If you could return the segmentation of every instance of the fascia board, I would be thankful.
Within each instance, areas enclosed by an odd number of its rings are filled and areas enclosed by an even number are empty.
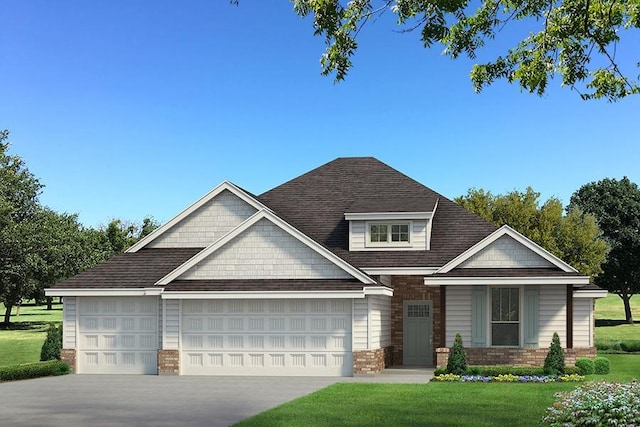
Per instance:
[[[441,267],[369,267],[367,268],[360,268],[366,273],[372,275],[431,275],[437,272]]]
[[[132,289],[122,288],[102,288],[92,289],[88,288],[80,289],[60,289],[53,288],[49,289],[45,289],[45,295],[53,297],[78,296],[78,297],[83,296],[158,296],[163,292],[163,288],[136,288]]]
[[[501,237],[507,235],[565,272],[578,272],[574,268],[523,235],[507,225],[504,225],[446,264],[437,273],[446,273],[458,266],[483,249],[487,247]]]
[[[162,292],[161,299],[330,299],[361,299],[365,297],[365,291],[272,291],[256,292],[212,291],[188,292],[171,291],[167,292]]]
[[[393,295],[393,289],[387,287],[381,286],[371,286],[369,287],[365,287],[364,290],[364,294],[367,295],[380,295],[392,297]]]
[[[267,209],[264,205],[252,197],[244,191],[229,181],[224,181],[170,220],[139,241],[124,252],[136,252],[141,249],[177,224],[202,206],[225,190],[229,191],[256,209],[256,210]]]
[[[604,298],[608,295],[608,291],[603,289],[604,290],[588,290],[582,291],[580,290],[574,291],[574,295],[573,293],[574,298],[596,298],[594,299]]]
[[[345,213],[345,220],[349,221],[354,220],[382,221],[385,220],[410,220],[423,219],[427,220],[432,218],[434,212],[365,212],[361,213]]]
[[[467,277],[424,277],[424,284],[428,286],[442,286],[475,285],[544,285],[548,284],[553,285],[585,285],[589,283],[589,276],[553,277],[495,277],[487,276],[485,277],[475,277],[471,278]]]

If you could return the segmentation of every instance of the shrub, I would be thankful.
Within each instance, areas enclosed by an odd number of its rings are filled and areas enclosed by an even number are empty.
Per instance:
[[[41,349],[40,361],[56,360],[60,360],[60,354],[62,347],[62,326],[58,327],[54,324],[50,324],[47,334],[46,338]]]
[[[520,376],[540,376],[544,375],[544,369],[540,367],[533,367],[511,366],[478,366],[479,371],[478,375],[491,376],[496,376],[508,374]]]
[[[434,372],[434,376],[437,376],[442,375],[447,373],[445,365],[440,367],[435,369]]]
[[[603,357],[596,357],[594,360],[594,372],[597,374],[609,374],[610,372],[610,364],[609,360]]]
[[[620,341],[619,345],[622,351],[627,352],[640,352],[640,341],[636,340],[628,340],[624,341]]]
[[[548,353],[545,359],[544,366],[544,370],[546,374],[555,374],[553,375],[563,374],[565,371],[565,366],[564,355],[557,332],[554,332],[551,345]]]
[[[581,375],[582,375],[580,370],[581,369],[576,366],[565,366],[565,368],[564,373],[570,375],[576,374]]]
[[[580,371],[580,375],[589,375],[594,373],[595,371],[594,362],[592,359],[584,358],[578,358],[575,364],[576,366]]]
[[[27,364],[7,366],[0,368],[0,382],[7,381],[11,381],[42,377],[64,375],[70,373],[70,368],[66,363],[56,360],[51,361],[41,362]]]
[[[449,354],[447,366],[447,373],[450,373],[458,375],[463,375],[467,369],[466,358],[466,354],[463,345],[461,336],[458,332],[455,337],[454,344],[450,354]]]
[[[557,400],[552,407],[548,409],[542,421],[550,426],[613,425],[640,425],[640,385],[635,381],[629,384],[609,383],[603,381],[595,383],[587,383],[570,392],[556,393]]]

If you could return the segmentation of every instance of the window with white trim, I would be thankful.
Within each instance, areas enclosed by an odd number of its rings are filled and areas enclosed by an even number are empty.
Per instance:
[[[408,244],[410,241],[410,228],[409,223],[368,223],[368,242],[375,245],[386,244]]]
[[[491,289],[491,342],[492,346],[520,346],[520,288],[496,287]]]

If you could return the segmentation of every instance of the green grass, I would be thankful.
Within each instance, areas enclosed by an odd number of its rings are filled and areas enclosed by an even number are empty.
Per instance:
[[[605,298],[596,300],[595,318],[596,318],[595,341],[612,340],[640,340],[640,322],[636,321],[633,325],[627,324],[625,320],[623,301],[617,295],[611,294]],[[632,312],[636,317],[640,318],[640,295],[634,295],[631,299],[631,308]]]
[[[48,311],[45,306],[25,305],[21,306],[19,315],[17,315],[17,309],[13,307],[11,318],[11,325],[9,330],[0,330],[0,366],[6,366],[16,364],[30,363],[39,361],[41,348],[46,336],[49,323],[60,323],[62,320],[62,304],[54,304],[53,310]],[[4,305],[0,304],[0,313],[4,314]]]

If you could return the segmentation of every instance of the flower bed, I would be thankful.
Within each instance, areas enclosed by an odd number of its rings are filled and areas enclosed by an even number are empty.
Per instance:
[[[444,382],[481,382],[485,383],[489,382],[528,383],[570,382],[580,382],[584,380],[585,377],[575,374],[555,376],[557,375],[544,375],[540,376],[534,375],[523,375],[521,376],[509,374],[504,374],[496,376],[469,375],[442,374],[433,377],[433,381]]]

